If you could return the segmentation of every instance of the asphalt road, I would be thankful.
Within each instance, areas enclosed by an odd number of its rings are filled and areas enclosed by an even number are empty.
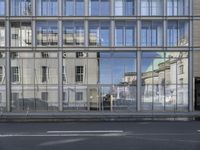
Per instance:
[[[190,121],[192,122],[87,122],[53,123],[0,123],[0,150],[200,150],[200,122]]]

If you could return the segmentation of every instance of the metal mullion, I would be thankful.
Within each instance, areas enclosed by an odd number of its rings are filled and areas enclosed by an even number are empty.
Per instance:
[[[179,70],[178,65],[178,58],[176,58],[176,102],[174,104],[174,114],[176,110],[177,112],[177,107],[178,93],[178,68]]]
[[[154,60],[152,63],[152,86],[151,84],[152,88],[152,93],[151,91],[152,95],[152,113],[154,110]],[[158,58],[153,58],[156,59]]]

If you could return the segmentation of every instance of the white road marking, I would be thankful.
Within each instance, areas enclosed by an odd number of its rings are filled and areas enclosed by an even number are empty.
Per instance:
[[[78,134],[83,133],[122,133],[125,131],[121,130],[94,130],[88,131],[90,130],[86,131],[47,131],[48,134],[53,134],[58,133],[56,134],[61,133],[59,134],[66,133],[80,133]]]
[[[197,132],[200,132],[200,130],[197,130]]]

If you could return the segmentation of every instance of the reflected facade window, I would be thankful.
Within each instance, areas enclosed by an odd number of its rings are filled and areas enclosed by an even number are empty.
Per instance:
[[[167,15],[170,16],[181,16],[188,15],[189,11],[189,0],[167,0]]]
[[[67,46],[68,45],[79,45],[83,46],[84,44],[84,23],[80,21],[75,22],[71,21],[67,21],[69,22],[64,22],[63,27],[63,44]]]
[[[110,23],[108,22],[100,22],[96,21],[98,22],[89,22],[89,45],[92,46],[109,46],[110,44]]]
[[[0,0],[0,16],[4,16],[5,14],[5,0]]]
[[[37,45],[40,46],[54,46],[58,45],[58,29],[57,22],[51,21],[47,21],[49,22],[37,22],[36,28],[37,34]]]
[[[75,69],[76,73],[75,74],[75,82],[82,83],[83,82],[84,68],[83,66],[76,66]]]
[[[29,22],[12,22],[11,25],[11,46],[16,47],[24,47],[31,46],[32,44],[32,34],[31,23]]]
[[[92,16],[106,16],[110,15],[110,0],[90,0],[89,3],[89,15]]]
[[[141,0],[141,15],[144,16],[159,16],[163,15],[164,6],[163,1],[164,0]]]
[[[162,46],[163,44],[163,26],[162,22],[156,21],[144,21],[142,22],[141,33],[141,46]]]
[[[67,16],[84,16],[84,0],[64,0],[63,3],[64,4],[63,7],[64,11],[63,12],[64,14],[62,15]]]
[[[37,12],[36,10],[36,12],[38,16],[57,16],[58,14],[58,4],[57,0],[37,0],[36,7]]]
[[[189,29],[189,25],[187,21],[168,21],[167,36],[167,42],[168,46],[188,46]]]
[[[142,100],[141,104],[142,106],[142,110],[177,110],[187,110],[188,102],[188,72],[186,71],[188,68],[188,52],[166,52],[168,53],[160,52],[144,52],[142,55],[142,77],[141,75],[142,81]],[[182,70],[181,75],[179,72],[180,66]]]
[[[115,25],[115,46],[135,46],[136,40],[136,23],[134,22],[116,22]]]
[[[32,7],[31,0],[11,0],[11,15],[14,16],[28,16],[32,15]]]
[[[0,47],[4,47],[5,45],[5,23],[4,22],[0,22]]]
[[[135,15],[135,0],[115,0],[115,16],[131,16]]]

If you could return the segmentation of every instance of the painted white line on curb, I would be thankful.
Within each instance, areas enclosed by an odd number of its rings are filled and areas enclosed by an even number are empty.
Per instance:
[[[47,131],[48,134],[53,134],[58,133],[56,134],[61,133],[59,134],[64,133],[72,133],[70,134],[75,133],[122,133],[125,131],[121,130],[92,130],[90,131]]]

